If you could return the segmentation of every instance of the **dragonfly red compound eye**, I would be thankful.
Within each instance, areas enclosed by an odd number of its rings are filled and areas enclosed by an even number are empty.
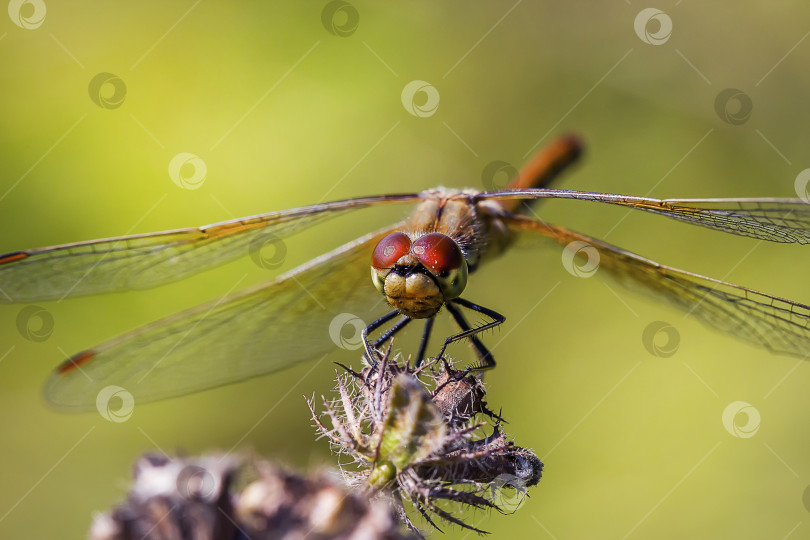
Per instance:
[[[408,236],[401,232],[394,232],[383,238],[377,245],[372,255],[372,267],[379,269],[387,269],[393,267],[397,260],[410,252],[411,246],[411,242]]]
[[[430,270],[435,276],[442,276],[460,268],[465,261],[462,253],[458,245],[446,235],[439,233],[430,233],[422,236],[413,243],[412,252],[424,266]]]

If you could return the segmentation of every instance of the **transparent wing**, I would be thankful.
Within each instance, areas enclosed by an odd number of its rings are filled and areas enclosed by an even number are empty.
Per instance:
[[[520,216],[505,219],[511,229],[520,232],[540,233],[564,246],[574,241],[583,241],[597,249],[599,256],[598,273],[607,272],[628,287],[648,292],[656,297],[665,299],[711,327],[775,352],[806,358],[810,355],[810,306],[780,298],[739,286],[659,264],[630,252],[591,237],[560,227]]]
[[[173,281],[246,255],[260,256],[261,249],[307,227],[350,210],[381,204],[414,202],[419,200],[419,194],[402,194],[350,199],[279,211],[198,227],[111,238],[15,252],[0,256],[0,303],[39,301],[108,292],[147,288]]]
[[[662,215],[712,229],[774,242],[810,244],[810,204],[800,199],[779,199],[775,198],[747,199],[724,198],[720,199],[657,199],[578,191],[550,189],[519,189],[485,192],[476,195],[478,200],[538,199],[551,198],[585,200],[629,207]]]
[[[46,399],[59,409],[78,411],[94,409],[100,391],[110,385],[120,386],[133,395],[136,403],[172,397],[234,382],[285,368],[299,362],[320,357],[339,348],[361,349],[360,331],[388,307],[372,284],[369,275],[370,254],[378,241],[393,228],[360,238],[294,269],[274,280],[221,301],[210,302],[151,323],[75,356],[65,362],[50,376],[45,388]]]

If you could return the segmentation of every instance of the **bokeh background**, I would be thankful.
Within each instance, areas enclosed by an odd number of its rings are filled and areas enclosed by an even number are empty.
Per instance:
[[[419,190],[437,185],[483,187],[482,173],[493,160],[520,166],[533,150],[562,132],[577,132],[588,144],[583,161],[564,181],[568,188],[664,197],[796,196],[795,179],[810,164],[807,127],[810,123],[810,11],[804,2],[781,2],[779,10],[760,2],[660,2],[649,12],[635,0],[607,2],[363,2],[116,2],[9,2],[9,17],[0,17],[0,252],[115,235],[188,226],[344,197]],[[490,404],[502,410],[518,443],[535,449],[546,465],[543,480],[513,515],[479,512],[465,518],[499,538],[806,538],[810,533],[810,364],[775,355],[713,332],[682,313],[594,276],[583,280],[566,271],[556,250],[515,250],[473,276],[467,297],[507,315],[503,329],[487,337],[500,366],[487,375]],[[196,452],[249,448],[303,470],[335,464],[324,440],[316,441],[302,396],[330,392],[334,373],[325,363],[310,372],[312,365],[170,401],[137,405],[127,422],[109,422],[96,413],[69,415],[48,409],[41,396],[42,383],[65,356],[168,313],[222,296],[247,271],[252,284],[270,277],[248,259],[160,289],[38,304],[47,315],[20,320],[22,305],[0,305],[0,458],[4,468],[0,505],[0,537],[81,538],[95,513],[109,508],[125,494],[133,461],[144,451]],[[551,201],[537,208],[545,219],[600,237],[658,261],[804,302],[810,301],[807,247],[768,244],[708,231],[653,216],[571,201]],[[283,271],[404,214],[405,208],[343,218],[290,241]],[[183,170],[194,185],[177,185],[168,172],[171,159],[184,151],[200,158]],[[422,91],[403,101],[402,91],[410,81],[426,81],[438,98],[437,108]],[[644,329],[658,320],[675,329],[644,344]],[[327,360],[358,363],[357,352],[336,350]],[[723,410],[738,400],[747,403],[731,410],[732,429],[724,427]],[[471,535],[448,525],[447,539]],[[733,98],[716,100],[726,88],[738,89]],[[192,177],[199,162],[205,163],[205,178]]]

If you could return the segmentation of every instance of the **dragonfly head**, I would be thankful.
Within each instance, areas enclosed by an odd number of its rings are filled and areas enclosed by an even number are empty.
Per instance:
[[[467,263],[458,244],[446,235],[439,233],[428,233],[420,236],[414,241],[407,235],[401,232],[394,232],[383,238],[376,247],[372,256],[371,273],[372,280],[376,288],[385,295],[389,303],[403,314],[412,318],[429,318],[436,314],[446,301],[460,296],[466,285],[468,273]]]

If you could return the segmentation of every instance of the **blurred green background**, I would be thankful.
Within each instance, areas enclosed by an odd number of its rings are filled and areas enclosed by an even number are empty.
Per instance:
[[[519,167],[533,148],[564,132],[578,132],[587,142],[586,156],[564,185],[576,189],[665,197],[794,196],[796,174],[809,167],[810,11],[804,2],[782,2],[778,10],[757,2],[662,2],[659,14],[637,33],[633,22],[646,5],[630,2],[412,2],[401,4],[354,1],[338,10],[329,29],[321,19],[328,2],[51,2],[20,5],[21,18],[0,18],[0,228],[0,252],[115,235],[187,226],[344,197],[419,190],[439,185],[482,188],[482,170],[497,159]],[[466,519],[500,538],[808,538],[810,529],[810,366],[716,334],[683,314],[598,278],[581,280],[564,271],[558,251],[514,251],[474,275],[465,297],[506,314],[507,324],[485,341],[493,347],[500,367],[487,375],[490,405],[502,409],[517,443],[534,449],[547,465],[541,482],[513,515],[477,512]],[[223,294],[247,271],[253,284],[269,277],[247,259],[157,290],[41,303],[55,323],[46,341],[29,341],[18,329],[19,305],[0,305],[0,457],[4,467],[0,506],[0,537],[81,538],[95,513],[109,508],[125,494],[133,461],[145,450],[198,452],[245,447],[303,469],[336,464],[324,440],[316,441],[302,396],[331,392],[333,370],[303,365],[279,374],[170,401],[139,405],[126,423],[110,423],[97,414],[64,415],[45,406],[40,389],[52,368],[68,355],[151,320]],[[569,201],[551,201],[538,209],[544,218],[607,240],[655,260],[804,302],[810,301],[807,247],[768,244],[707,231],[654,216]],[[395,209],[346,218],[290,242],[284,270],[392,220]],[[199,190],[180,189],[168,175],[169,161],[183,151],[202,158],[208,172]],[[721,422],[724,409],[734,401],[746,401],[760,413],[759,428],[752,438],[733,437]],[[401,91],[413,79],[430,82],[441,97],[435,113],[419,118],[404,109]],[[655,320],[671,324],[680,336],[676,353],[664,359],[647,352],[641,334]],[[739,124],[727,123],[716,111],[715,98],[726,88],[740,89],[754,105],[749,118],[734,100],[726,108]],[[88,87],[98,73],[111,73],[126,84],[121,95],[108,83],[91,99]],[[336,351],[327,360],[358,363],[356,352]],[[448,525],[447,539],[472,536]]]

